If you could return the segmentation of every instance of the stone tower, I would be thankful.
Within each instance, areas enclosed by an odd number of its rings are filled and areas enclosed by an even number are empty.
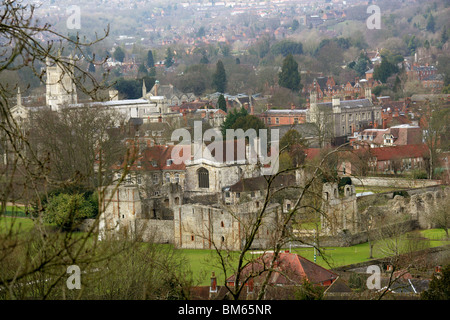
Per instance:
[[[77,93],[75,84],[73,80],[74,69],[73,65],[74,61],[71,55],[69,58],[70,64],[70,70],[64,70],[58,63],[52,64],[49,58],[46,59],[46,105],[50,107],[53,111],[57,111],[65,105],[73,104],[77,104]]]
[[[337,183],[325,183],[323,186],[322,196],[323,194],[323,202],[322,209],[323,215],[321,216],[322,230],[324,230],[327,235],[336,235],[343,231],[347,231],[351,233],[359,232],[360,224],[360,218],[357,211],[355,187],[352,185],[344,185],[343,195],[340,195]]]

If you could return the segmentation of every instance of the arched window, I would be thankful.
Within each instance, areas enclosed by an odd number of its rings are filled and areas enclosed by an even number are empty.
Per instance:
[[[208,170],[204,168],[200,168],[197,172],[198,176],[198,182],[199,188],[209,188],[209,174]]]

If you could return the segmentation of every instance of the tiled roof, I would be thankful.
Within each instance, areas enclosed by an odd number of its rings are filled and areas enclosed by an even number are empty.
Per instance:
[[[384,161],[396,159],[411,158],[420,158],[428,154],[428,148],[424,143],[419,145],[402,145],[389,147],[373,148],[369,149],[370,153],[372,157],[376,157],[378,161]]]
[[[297,254],[287,253],[279,253],[278,257],[274,265],[274,271],[269,280],[269,285],[286,285],[301,284],[305,281],[308,281],[313,284],[329,284],[336,279],[338,275]],[[264,280],[267,274],[265,270],[269,269],[274,253],[269,252],[264,254],[253,262],[248,264],[241,272],[241,279],[245,279],[249,275],[255,274],[254,282],[258,283]],[[235,274],[227,279],[227,282],[235,282]]]
[[[185,166],[184,162],[176,164],[167,160],[172,160],[172,151],[174,147],[173,145],[156,145],[145,148],[137,157],[133,164],[130,168],[130,170],[149,171],[174,170],[185,170]],[[125,164],[124,162],[120,167],[123,168]]]
[[[262,176],[257,177],[242,179],[233,185],[229,187],[229,191],[233,192],[254,191],[261,190],[266,188],[268,184],[266,177]],[[276,177],[274,179],[271,186],[274,188],[277,188],[285,186],[290,186],[295,184],[295,175],[290,174],[288,175],[279,175]]]

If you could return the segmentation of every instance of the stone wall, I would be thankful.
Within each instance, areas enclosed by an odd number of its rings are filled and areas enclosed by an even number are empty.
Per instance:
[[[166,220],[144,219],[136,219],[136,234],[142,241],[147,242],[167,244],[174,244],[174,220]]]
[[[416,179],[389,178],[381,177],[367,177],[363,178],[352,178],[352,184],[356,186],[367,186],[382,187],[405,188],[409,189],[412,188],[420,188],[439,185],[441,184],[441,180]]]
[[[174,243],[176,248],[199,249],[213,249],[217,247],[230,250],[241,250],[245,233],[248,227],[254,223],[255,213],[244,205],[238,206],[215,207],[198,204],[185,204],[182,206],[177,206],[174,210]],[[276,226],[277,215],[281,213],[281,207],[278,203],[270,206],[266,210],[265,217],[253,244],[253,248],[267,248],[271,242],[273,235],[273,230]]]

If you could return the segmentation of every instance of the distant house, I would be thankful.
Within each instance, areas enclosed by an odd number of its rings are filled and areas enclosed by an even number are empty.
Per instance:
[[[422,129],[418,126],[414,126],[407,124],[390,127],[386,129],[366,129],[360,132],[356,132],[354,136],[350,139],[353,143],[354,148],[359,149],[363,144],[372,148],[379,147],[393,146],[416,145],[421,144],[423,134]]]
[[[245,266],[241,272],[240,277],[241,281],[245,281],[246,290],[242,290],[242,298],[252,299],[256,297],[260,289],[268,274],[269,270],[273,271],[268,280],[267,295],[275,290],[279,293],[285,292],[272,298],[279,299],[288,296],[293,297],[296,291],[306,282],[316,286],[327,288],[333,284],[338,277],[338,275],[297,254],[286,252],[279,253],[273,264],[274,256],[274,252],[267,252]],[[236,275],[233,275],[226,279],[227,284],[230,288],[236,285]],[[223,286],[217,296],[225,295],[227,289]]]
[[[368,172],[389,174],[398,173],[410,170],[420,170],[426,168],[426,161],[429,152],[428,147],[424,144],[418,144],[414,145],[403,145],[386,147],[366,148],[362,148],[346,152],[341,154],[338,166],[338,171],[346,175],[358,174],[357,170],[363,166],[367,166]]]
[[[269,109],[259,114],[258,116],[268,127],[284,125],[294,125],[304,123],[306,122],[306,117],[307,109],[296,109],[293,104],[290,109],[273,109]]]
[[[182,92],[175,87],[171,84],[165,85],[161,85],[157,79],[154,85],[149,92],[144,92],[144,98],[150,99],[150,97],[163,97],[165,105],[170,106],[179,105],[185,102],[192,102],[198,98],[192,93],[186,93]]]

